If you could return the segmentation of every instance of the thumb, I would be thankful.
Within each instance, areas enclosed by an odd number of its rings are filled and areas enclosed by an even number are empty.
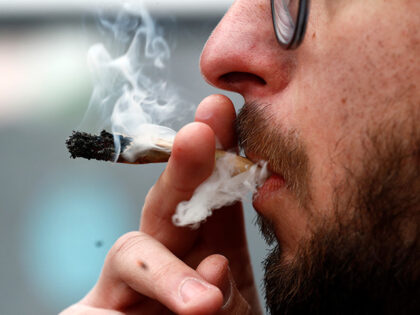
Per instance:
[[[217,314],[251,314],[251,308],[248,302],[243,297],[237,287],[234,280],[229,267],[229,262],[227,258],[221,255],[216,254],[207,257],[200,263],[196,270],[206,281],[218,287],[222,291],[224,300],[223,301],[223,305]]]

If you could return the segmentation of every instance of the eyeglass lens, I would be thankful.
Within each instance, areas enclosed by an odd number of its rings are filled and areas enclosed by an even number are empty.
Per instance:
[[[282,43],[286,45],[290,43],[293,37],[295,31],[296,25],[299,6],[299,0],[273,0],[273,8],[272,6],[274,22],[276,28],[276,32],[279,39]]]

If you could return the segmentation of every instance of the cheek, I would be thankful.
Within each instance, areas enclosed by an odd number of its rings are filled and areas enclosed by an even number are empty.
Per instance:
[[[312,185],[319,200],[327,200],[335,186],[345,175],[343,166],[356,169],[364,157],[362,142],[367,129],[375,129],[390,118],[400,114],[403,109],[400,100],[407,87],[416,81],[416,69],[420,68],[418,55],[419,51],[407,35],[409,25],[403,23],[397,9],[389,5],[374,0],[369,5],[364,1],[353,1],[352,4],[337,8],[336,16],[332,19],[325,17],[317,19],[308,29],[307,37],[298,56],[299,69],[295,76],[288,93],[295,99],[291,124],[296,126],[305,142],[310,160],[312,172]],[[379,21],[378,16],[387,17]]]
[[[409,87],[419,80],[420,61],[418,57],[420,52],[419,46],[409,33],[413,26],[404,20],[402,15],[408,13],[400,8],[397,1],[374,1],[367,3],[363,1],[353,1],[352,3],[341,7],[333,18],[320,19],[308,34],[308,40],[305,44],[305,51],[299,56],[300,70],[295,81],[299,81],[297,87],[301,102],[299,121],[317,128],[319,135],[331,139],[331,132],[335,134],[330,141],[360,133],[367,126],[378,125],[382,121],[402,110],[397,104]]]

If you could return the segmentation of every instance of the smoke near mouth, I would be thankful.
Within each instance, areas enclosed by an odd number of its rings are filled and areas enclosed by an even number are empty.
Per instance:
[[[196,189],[192,198],[179,204],[173,217],[174,224],[180,226],[189,226],[196,229],[199,226],[198,222],[201,222],[211,215],[213,210],[230,205],[238,201],[246,201],[247,196],[256,192],[257,187],[261,185],[267,177],[266,163],[263,162],[260,166],[256,165],[251,166],[248,171],[234,175],[234,164],[235,154],[229,154],[224,157],[217,160],[213,174],[202,184]]]

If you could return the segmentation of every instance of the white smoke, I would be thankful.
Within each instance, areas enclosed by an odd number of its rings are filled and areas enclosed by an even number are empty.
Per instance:
[[[94,88],[89,108],[84,120],[83,129],[95,132],[105,129],[112,131],[114,135],[121,134],[131,136],[135,142],[125,154],[125,159],[134,160],[137,151],[156,147],[155,143],[157,139],[162,139],[172,143],[176,132],[171,127],[179,124],[180,109],[187,116],[192,113],[192,106],[182,102],[175,87],[168,84],[168,72],[165,66],[170,57],[170,49],[162,34],[162,30],[158,28],[145,8],[140,4],[126,3],[114,14],[105,13],[99,20],[101,31],[108,35],[109,48],[102,43],[94,44],[88,52],[88,64],[93,74]],[[119,148],[119,137],[115,136],[116,147]]]
[[[171,127],[179,124],[180,112],[187,116],[194,109],[180,99],[175,88],[168,83],[168,74],[165,67],[170,57],[170,49],[162,34],[162,30],[158,28],[143,5],[124,4],[118,14],[110,16],[103,16],[100,20],[101,28],[104,32],[112,34],[110,47],[106,48],[103,42],[92,46],[88,54],[88,62],[93,74],[94,88],[88,111],[81,128],[87,131],[97,132],[104,128],[112,131],[117,149],[120,148],[118,133],[134,138],[133,144],[123,154],[126,159],[133,160],[143,151],[156,147],[156,140],[163,140],[172,144],[176,133]],[[240,200],[256,189],[257,185],[261,184],[267,174],[264,167],[253,166],[246,172],[233,176],[232,154],[217,160],[213,175],[198,188],[190,201],[179,203],[172,221],[177,225],[196,227],[211,214],[213,210]]]
[[[234,163],[235,154],[228,154],[216,160],[215,168],[211,176],[196,189],[192,198],[188,201],[181,202],[177,207],[176,212],[173,217],[174,224],[180,226],[190,226],[193,228],[197,228],[201,222],[211,215],[213,210],[230,205],[238,201],[245,201],[249,194],[255,192],[257,187],[262,184],[268,175],[265,163],[261,165],[253,165],[250,169],[245,172],[235,175]]]

